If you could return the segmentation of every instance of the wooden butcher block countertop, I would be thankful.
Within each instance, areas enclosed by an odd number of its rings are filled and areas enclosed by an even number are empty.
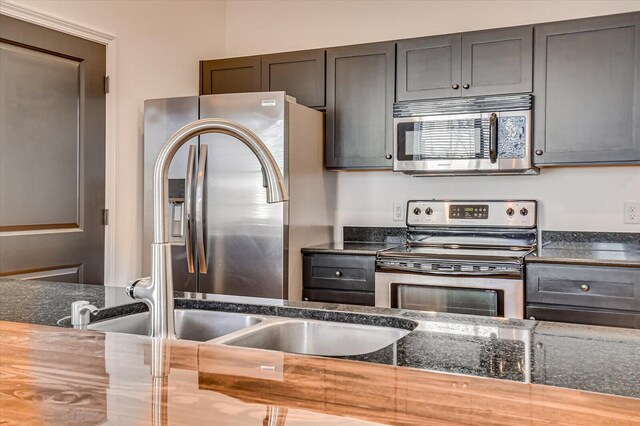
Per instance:
[[[26,424],[113,425],[159,424],[278,425],[451,424],[498,424],[502,425],[539,424],[640,424],[640,399],[503,380],[442,373],[337,359],[314,357],[185,341],[162,341],[143,336],[86,331],[12,322],[0,322],[0,425]]]

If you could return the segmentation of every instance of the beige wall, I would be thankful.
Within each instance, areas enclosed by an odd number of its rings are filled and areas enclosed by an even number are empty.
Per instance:
[[[72,22],[109,33],[116,36],[116,60],[117,80],[115,84],[116,108],[116,166],[115,211],[111,215],[111,225],[115,227],[115,275],[112,284],[123,285],[142,274],[148,275],[150,271],[141,271],[142,241],[142,150],[143,103],[145,99],[178,96],[195,95],[198,91],[198,61],[203,58],[220,56],[224,54],[225,2],[175,1],[37,1],[21,0],[14,3]]]
[[[234,56],[360,43],[558,20],[640,10],[640,1],[256,1],[232,0],[227,3],[226,18],[226,56]],[[343,172],[338,175],[338,228],[344,225],[400,226],[402,222],[392,222],[392,203],[420,198],[532,198],[540,201],[540,220],[542,229],[617,231],[640,232],[640,225],[623,225],[623,204],[625,200],[640,200],[640,167],[586,167],[580,168],[545,169],[540,176],[414,178],[388,172]]]

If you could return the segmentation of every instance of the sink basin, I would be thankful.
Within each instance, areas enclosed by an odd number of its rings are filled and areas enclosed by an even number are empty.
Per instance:
[[[228,341],[220,342],[227,345],[287,352],[301,354],[325,356],[349,356],[370,353],[381,349],[395,342],[408,334],[409,330],[395,328],[308,320],[288,320],[262,326],[251,331],[247,330],[238,337],[230,337]]]
[[[186,340],[205,341],[220,337],[260,323],[261,319],[257,317],[243,314],[198,310],[176,309],[174,318],[177,338]],[[106,320],[90,324],[87,329],[143,335],[148,335],[149,319],[149,313],[145,312]]]

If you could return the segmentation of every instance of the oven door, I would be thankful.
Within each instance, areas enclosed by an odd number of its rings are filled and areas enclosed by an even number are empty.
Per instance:
[[[520,319],[524,318],[524,284],[522,278],[509,278],[466,276],[457,275],[455,276],[392,272],[375,272],[375,306],[384,307],[440,312],[512,318]]]
[[[531,159],[531,110],[487,113],[474,113],[409,117],[398,117],[394,119],[394,171],[417,175],[452,174],[535,173]]]

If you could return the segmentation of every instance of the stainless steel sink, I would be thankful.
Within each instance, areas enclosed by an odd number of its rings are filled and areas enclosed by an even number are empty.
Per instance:
[[[261,322],[261,318],[250,315],[212,311],[175,309],[175,326],[178,339],[205,341],[217,338],[252,326]],[[87,325],[89,329],[94,330],[116,332],[143,335],[149,335],[149,313],[145,312],[101,321]]]
[[[237,335],[231,336],[227,339],[223,338],[216,341],[227,345],[287,352],[301,354],[327,356],[347,356],[364,354],[374,352],[390,345],[408,334],[409,330],[385,327],[307,320],[281,320],[241,332]]]

